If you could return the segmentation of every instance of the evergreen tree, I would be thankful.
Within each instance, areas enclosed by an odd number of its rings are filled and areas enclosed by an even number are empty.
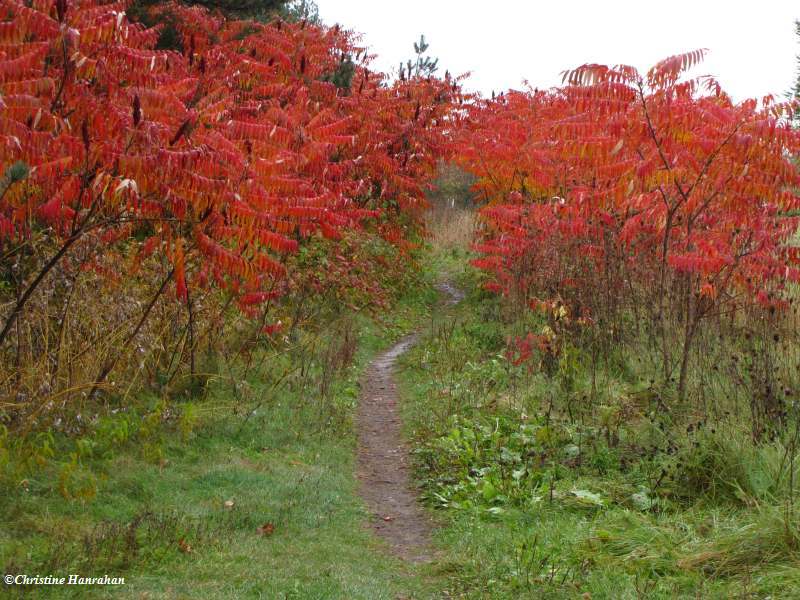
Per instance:
[[[791,94],[793,97],[800,98],[800,54],[798,54],[796,58],[797,58],[797,74],[795,82]],[[800,41],[800,20],[795,20],[796,33],[799,43]]]
[[[399,75],[400,79],[420,77],[430,77],[437,71],[439,59],[423,55],[429,47],[424,35],[421,35],[419,42],[414,42],[415,58],[407,60],[406,64],[400,63],[399,70]]]
[[[312,24],[318,25],[322,24],[319,15],[319,9],[317,3],[313,0],[291,0],[284,5],[281,11],[282,16],[288,20],[293,21],[305,21]]]
[[[183,4],[204,6],[210,10],[218,10],[228,17],[239,19],[246,18],[260,20],[267,20],[283,10],[289,0],[183,0]],[[134,0],[127,12],[129,16],[135,19],[143,19],[147,8],[155,4],[163,3],[167,0]]]
[[[321,81],[327,81],[332,83],[344,93],[349,95],[353,77],[356,71],[356,65],[349,54],[341,54],[339,65],[336,70],[326,74],[321,77]]]
[[[262,21],[267,21],[282,13],[288,0],[183,0],[182,4],[203,6],[213,11],[219,11],[228,18],[237,19],[252,19]],[[148,9],[155,5],[164,4],[169,0],[133,0],[126,12],[129,19],[140,22],[149,27],[161,24],[161,29],[156,49],[173,50],[183,53],[183,44],[175,26],[175,18],[170,11],[159,12],[158,18],[149,13]]]

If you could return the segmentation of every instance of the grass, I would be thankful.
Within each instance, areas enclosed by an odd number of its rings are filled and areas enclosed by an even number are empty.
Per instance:
[[[463,304],[435,317],[421,343],[403,358],[404,413],[408,436],[414,440],[417,471],[427,502],[440,511],[444,524],[436,540],[443,553],[438,569],[452,596],[471,598],[742,598],[795,598],[800,585],[799,509],[794,498],[798,473],[788,439],[753,445],[748,427],[734,420],[697,425],[693,411],[683,410],[666,417],[646,391],[645,375],[632,356],[606,357],[593,401],[588,355],[577,344],[570,360],[561,359],[548,373],[544,367],[513,366],[505,355],[506,338],[542,327],[529,316],[505,314],[503,303],[479,290],[479,279],[456,249],[445,249],[438,259],[468,294]]]
[[[358,395],[357,377],[371,356],[423,315],[434,293],[422,291],[421,295],[407,300],[381,324],[358,318],[359,344],[354,363],[336,376],[324,399],[316,392],[313,366],[307,378],[291,382],[274,395],[269,392],[269,377],[262,371],[247,382],[250,400],[244,402],[235,388],[222,382],[214,386],[206,400],[194,408],[191,427],[179,418],[169,420],[154,407],[145,420],[158,413],[162,426],[141,431],[109,452],[88,452],[72,462],[52,462],[0,497],[0,560],[4,573],[104,575],[126,578],[123,588],[32,587],[12,590],[29,596],[66,597],[103,597],[109,594],[142,598],[375,598],[426,597],[430,586],[425,574],[391,557],[367,528],[366,512],[356,493],[354,471],[355,439],[352,417]],[[181,413],[180,403],[169,410]]]
[[[240,381],[237,370],[215,379],[205,400],[164,402],[141,397],[139,412],[121,413],[96,427],[93,439],[42,439],[35,458],[45,465],[14,481],[0,497],[0,559],[4,572],[125,576],[125,587],[2,589],[29,596],[70,597],[374,599],[495,598],[671,599],[676,598],[792,598],[800,587],[800,517],[795,497],[800,468],[789,437],[755,445],[740,420],[702,422],[686,406],[667,415],[646,384],[647,372],[631,355],[605,355],[595,378],[590,373],[591,360],[577,338],[553,364],[514,365],[506,353],[508,337],[542,329],[542,321],[529,311],[514,315],[500,300],[481,291],[477,274],[467,267],[471,216],[438,214],[425,278],[391,312],[376,319],[343,314],[358,341],[352,363],[338,328],[326,332],[312,354],[278,356]],[[425,499],[442,525],[435,533],[436,561],[413,567],[392,558],[367,527],[368,516],[356,493],[354,415],[359,375],[371,356],[422,322],[422,341],[401,360],[404,421]],[[468,294],[458,307],[435,306],[434,277],[453,280]]]

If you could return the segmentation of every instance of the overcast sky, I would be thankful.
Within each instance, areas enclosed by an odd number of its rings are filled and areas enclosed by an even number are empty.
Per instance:
[[[793,82],[800,46],[794,33],[794,20],[800,18],[800,0],[690,0],[604,0],[549,0],[545,2],[517,0],[317,0],[323,21],[364,33],[364,41],[378,57],[373,67],[385,72],[395,69],[400,60],[412,57],[413,43],[423,32],[430,44],[429,53],[440,58],[440,65],[454,73],[473,72],[467,87],[487,94],[509,88],[521,88],[525,79],[540,89],[559,84],[561,71],[589,62],[604,64],[630,64],[644,71],[663,57],[699,48],[707,48],[712,52],[694,74],[713,74],[735,99],[785,93]]]

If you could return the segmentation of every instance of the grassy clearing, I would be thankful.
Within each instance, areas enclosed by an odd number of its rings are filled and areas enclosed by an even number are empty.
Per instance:
[[[127,578],[123,588],[3,588],[3,594],[14,592],[51,597],[101,597],[108,594],[154,598],[375,598],[424,597],[429,584],[424,575],[389,557],[365,525],[366,513],[355,492],[353,411],[358,398],[358,375],[371,356],[420,319],[436,294],[424,284],[379,324],[364,317],[348,317],[358,342],[352,362],[327,373],[332,347],[343,353],[340,336],[334,329],[301,373],[288,377],[276,393],[274,378],[299,360],[290,354],[273,360],[242,382],[233,374],[212,384],[206,399],[195,404],[178,402],[167,407],[155,398],[138,413],[111,419],[88,440],[52,440],[62,457],[69,454],[60,446],[74,445],[71,459],[52,460],[0,496],[0,560],[4,573],[107,575]]]
[[[508,338],[542,329],[541,317],[527,311],[515,315],[497,298],[480,291],[478,275],[466,268],[471,215],[441,212],[433,230],[435,248],[425,277],[392,312],[372,319],[346,312],[328,331],[299,331],[298,350],[274,356],[243,379],[235,369],[213,380],[203,401],[141,399],[137,410],[119,414],[94,427],[92,438],[41,440],[39,457],[45,465],[11,485],[0,498],[0,560],[5,572],[125,576],[124,588],[29,588],[30,595],[72,597],[116,595],[155,598],[550,598],[792,598],[800,587],[800,529],[796,499],[800,471],[791,432],[757,446],[740,418],[703,420],[685,405],[668,412],[646,384],[647,368],[629,354],[611,353],[595,361],[579,339],[553,361],[515,365],[506,352]],[[353,414],[358,395],[358,375],[373,354],[421,322],[425,324],[421,343],[403,358],[404,416],[426,502],[441,515],[442,528],[436,533],[437,561],[413,568],[390,557],[365,526],[367,516],[355,492]],[[458,307],[435,307],[434,273],[456,281],[468,295]],[[720,374],[720,390],[731,383]]]
[[[440,266],[456,277],[468,296],[461,305],[433,319],[424,340],[404,358],[405,419],[416,449],[416,463],[427,501],[447,518],[437,540],[444,554],[438,568],[453,596],[476,598],[791,598],[800,590],[800,514],[795,497],[799,471],[794,454],[793,428],[771,442],[755,445],[744,419],[705,420],[687,408],[666,411],[657,396],[648,392],[647,373],[632,355],[606,356],[591,369],[592,357],[578,342],[554,362],[514,365],[506,354],[507,338],[542,329],[543,323],[533,313],[510,314],[500,300],[479,290],[478,275],[464,267],[463,250],[449,248],[439,254]]]

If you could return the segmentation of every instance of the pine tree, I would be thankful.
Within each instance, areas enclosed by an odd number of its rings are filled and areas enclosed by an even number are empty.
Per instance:
[[[283,17],[288,20],[298,22],[305,21],[309,23],[317,25],[321,24],[318,5],[314,0],[290,0],[284,4],[280,12]]]
[[[795,82],[792,90],[791,95],[796,98],[800,98],[800,54],[798,54],[796,58],[797,60],[797,73]],[[796,35],[799,43],[800,41],[800,19],[795,21]]]
[[[248,18],[264,21],[269,19],[284,9],[289,0],[185,0],[181,3],[188,5],[200,5],[212,11],[218,10],[226,16],[237,19]],[[148,6],[165,3],[166,0],[134,0],[127,12],[129,16],[140,19]],[[145,23],[150,26],[155,23]]]
[[[439,59],[423,55],[428,50],[429,46],[423,33],[418,42],[414,42],[415,58],[407,60],[406,64],[400,63],[399,70],[399,79],[422,77],[425,78],[433,76],[438,69],[438,65]]]

